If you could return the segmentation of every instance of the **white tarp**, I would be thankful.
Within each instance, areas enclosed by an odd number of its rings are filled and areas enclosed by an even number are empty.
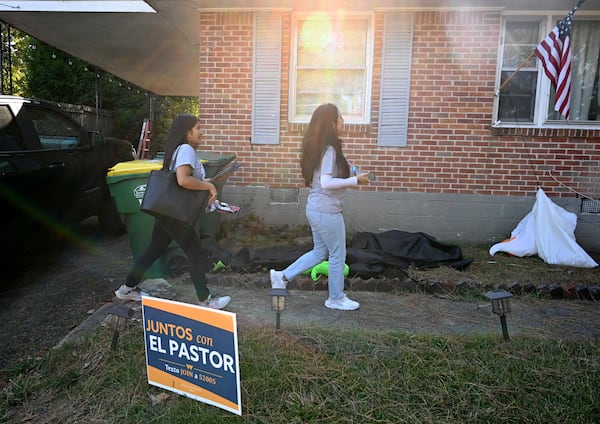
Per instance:
[[[540,187],[536,194],[536,201],[531,212],[524,217],[512,232],[510,239],[493,245],[489,251],[491,256],[500,251],[505,252],[519,257],[537,255],[548,264],[566,265],[576,267],[591,268],[599,265],[577,244],[574,233],[577,222],[577,215],[562,208],[551,201]]]

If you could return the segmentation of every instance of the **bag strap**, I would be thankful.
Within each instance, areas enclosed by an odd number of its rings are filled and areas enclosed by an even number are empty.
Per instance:
[[[180,149],[180,147],[184,144],[180,144],[176,149],[171,160],[169,167],[175,162]],[[175,172],[168,169],[167,171],[170,173],[175,173]],[[163,161],[163,168],[161,169],[165,170],[164,163]]]

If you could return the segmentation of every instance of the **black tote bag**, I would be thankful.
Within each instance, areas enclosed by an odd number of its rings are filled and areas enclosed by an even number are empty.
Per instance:
[[[167,216],[184,222],[190,225],[194,226],[207,202],[208,196],[208,191],[204,190],[189,190],[182,187],[177,183],[176,173],[170,171],[163,168],[163,169],[151,171],[147,184],[146,189],[140,210],[152,216]],[[179,146],[173,159],[174,161],[179,151]]]

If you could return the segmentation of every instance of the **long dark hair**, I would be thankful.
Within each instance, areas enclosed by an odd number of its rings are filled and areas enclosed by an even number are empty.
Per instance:
[[[170,128],[165,140],[165,156],[163,162],[163,169],[169,169],[173,154],[177,147],[187,143],[187,133],[198,123],[199,119],[198,117],[190,114],[180,114],[175,117]]]
[[[311,185],[315,169],[320,166],[321,159],[329,145],[333,146],[336,154],[336,164],[338,169],[339,175],[334,175],[334,177],[348,178],[350,174],[349,164],[343,154],[341,140],[338,136],[335,129],[337,125],[339,114],[338,108],[334,104],[329,103],[318,106],[312,116],[307,130],[303,138],[302,147],[301,167],[304,180],[307,187]]]

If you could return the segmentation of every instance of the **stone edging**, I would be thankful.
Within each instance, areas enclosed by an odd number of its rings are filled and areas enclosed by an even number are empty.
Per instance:
[[[363,279],[358,277],[345,278],[345,289],[351,291],[394,292],[410,292],[421,291],[433,294],[465,293],[469,291],[478,290],[482,292],[497,289],[507,290],[515,296],[526,295],[534,295],[540,298],[553,299],[568,299],[600,301],[600,285],[588,286],[584,284],[577,285],[573,284],[565,285],[543,283],[536,285],[530,283],[522,284],[515,282],[495,286],[467,280],[451,281],[429,280],[416,280],[410,277],[374,278]],[[271,288],[268,273],[250,273],[246,274],[218,273],[209,275],[209,283],[217,285],[243,285],[267,289]],[[299,276],[288,284],[288,288],[294,290],[327,290],[326,278],[322,278],[315,282],[309,276]]]

